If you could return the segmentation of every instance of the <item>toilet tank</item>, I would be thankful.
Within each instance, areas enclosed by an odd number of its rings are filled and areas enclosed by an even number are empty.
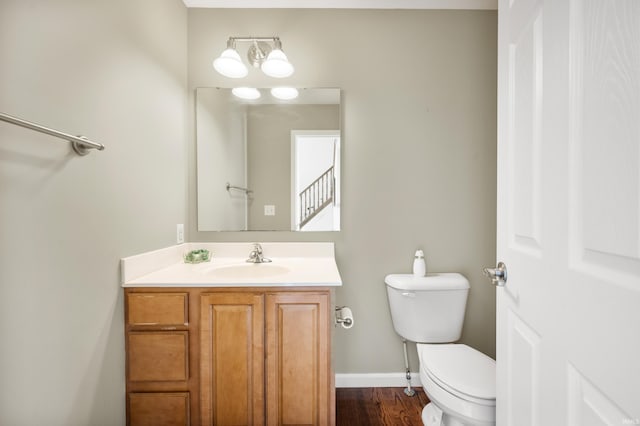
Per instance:
[[[406,340],[423,343],[442,343],[455,342],[460,338],[464,319],[467,297],[469,289],[469,282],[463,275],[456,273],[436,273],[422,277],[418,277],[411,274],[392,274],[385,277],[392,320],[396,332]]]

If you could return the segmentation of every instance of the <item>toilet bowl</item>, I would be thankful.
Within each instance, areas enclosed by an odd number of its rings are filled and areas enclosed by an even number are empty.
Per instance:
[[[431,401],[423,410],[422,421],[427,426],[495,426],[495,361],[478,351],[463,344],[454,344],[461,336],[469,284],[465,277],[457,273],[429,274],[423,277],[409,274],[389,274],[385,279],[394,329],[403,339],[416,342],[420,365],[420,375],[424,391]]]
[[[495,361],[471,347],[461,344],[418,344],[417,349],[420,362],[420,377],[424,390],[431,402],[423,411],[423,423],[427,426],[486,426],[495,425]]]

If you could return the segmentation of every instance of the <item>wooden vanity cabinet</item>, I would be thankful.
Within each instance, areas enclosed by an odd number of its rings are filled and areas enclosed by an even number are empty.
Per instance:
[[[335,425],[335,395],[330,346],[333,320],[330,288],[257,288],[129,288],[125,290],[127,362],[127,425]],[[180,302],[183,315],[178,314]]]
[[[127,424],[133,426],[186,426],[191,425],[193,393],[193,388],[197,386],[192,371],[197,369],[190,358],[192,339],[192,326],[189,322],[189,293],[183,289],[148,289],[125,289],[125,340],[126,354]]]

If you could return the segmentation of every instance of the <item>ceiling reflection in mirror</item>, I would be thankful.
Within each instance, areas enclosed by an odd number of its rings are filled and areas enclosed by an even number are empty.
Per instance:
[[[197,194],[198,231],[340,231],[340,179],[341,175],[340,90],[335,88],[298,88],[294,99],[279,99],[274,96],[293,98],[295,90],[257,89],[259,98],[250,100],[241,99],[228,88],[196,88]],[[255,91],[243,91],[254,98]]]

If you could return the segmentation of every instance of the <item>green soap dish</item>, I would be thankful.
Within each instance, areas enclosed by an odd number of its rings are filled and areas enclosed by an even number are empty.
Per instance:
[[[186,263],[195,264],[205,262],[209,262],[211,259],[211,255],[208,249],[199,249],[197,250],[193,250],[184,255],[184,262]]]

